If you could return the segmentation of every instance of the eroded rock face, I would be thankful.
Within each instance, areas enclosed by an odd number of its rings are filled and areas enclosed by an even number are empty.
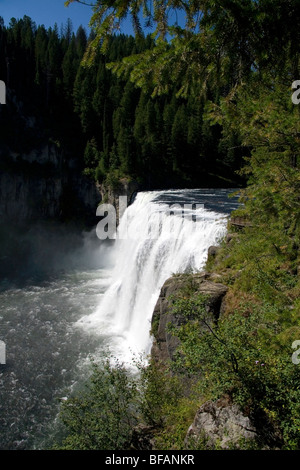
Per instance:
[[[188,430],[185,442],[187,448],[196,444],[199,439],[205,439],[205,444],[207,448],[215,448],[226,449],[239,448],[247,442],[255,439],[257,434],[255,427],[249,418],[243,414],[237,405],[231,403],[229,399],[223,398],[215,402],[209,401],[203,404],[196,413],[193,423]]]
[[[36,149],[27,154],[17,155],[11,153],[7,159],[6,167],[0,169],[0,217],[2,223],[11,223],[15,225],[31,223],[35,221],[57,219],[83,219],[92,225],[96,223],[96,210],[101,198],[100,190],[95,182],[84,175],[71,159],[66,161],[63,152],[58,150],[55,146],[49,144]]]
[[[148,426],[141,423],[140,423],[133,429],[131,445],[131,449],[136,450],[155,450],[154,432],[155,430],[152,426]]]
[[[207,296],[208,300],[206,306],[208,312],[211,316],[212,320],[216,321],[223,312],[225,303],[224,301],[225,295],[228,289],[225,285],[213,281],[213,276],[206,273],[199,274],[175,276],[167,280],[162,287],[158,300],[155,307],[152,319],[152,331],[154,338],[151,354],[154,359],[164,363],[169,360],[172,360],[179,345],[179,339],[167,331],[167,325],[171,323],[176,326],[180,326],[185,320],[183,316],[170,313],[171,302],[170,298],[178,293],[185,285],[192,282],[194,290]]]
[[[210,257],[215,258],[220,248],[217,246],[211,246],[210,248],[209,246],[208,253],[208,257]]]
[[[100,185],[100,190],[103,202],[114,206],[116,211],[117,220],[117,224],[119,223],[120,217],[123,213],[120,213],[119,201],[119,197],[122,196],[127,198],[127,206],[131,204],[133,201],[135,194],[141,189],[139,184],[133,180],[129,180],[126,178],[121,178],[118,182],[114,187],[103,184]]]

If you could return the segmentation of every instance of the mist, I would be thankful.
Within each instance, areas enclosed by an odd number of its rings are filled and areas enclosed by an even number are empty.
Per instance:
[[[73,270],[83,270],[100,269],[111,265],[111,247],[114,242],[110,240],[99,240],[96,234],[96,227],[89,230],[82,229],[73,224],[65,224],[53,222],[44,222],[25,227],[19,227],[5,225],[0,227],[0,281],[2,289],[8,283],[19,285],[32,281],[37,282]]]

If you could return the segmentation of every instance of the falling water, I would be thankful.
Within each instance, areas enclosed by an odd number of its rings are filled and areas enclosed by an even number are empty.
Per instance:
[[[101,332],[104,328],[112,336],[119,352],[129,361],[132,354],[141,353],[149,353],[151,347],[150,324],[153,311],[164,281],[174,274],[178,273],[201,271],[206,261],[209,246],[217,244],[225,233],[227,224],[227,215],[216,206],[219,212],[207,209],[201,200],[193,199],[193,191],[160,191],[138,193],[133,204],[128,207],[120,221],[113,253],[115,262],[110,285],[95,312],[91,315],[81,318],[78,323],[85,328]]]

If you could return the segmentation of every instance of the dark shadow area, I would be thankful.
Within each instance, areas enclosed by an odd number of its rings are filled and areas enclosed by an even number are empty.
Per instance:
[[[0,226],[0,291],[12,285],[16,287],[22,287],[29,283],[39,283],[73,270],[85,270],[98,269],[109,264],[109,248],[113,242],[107,241],[100,241],[97,237],[95,228],[88,231],[83,231],[74,224],[62,224],[54,222],[45,222],[28,226]]]

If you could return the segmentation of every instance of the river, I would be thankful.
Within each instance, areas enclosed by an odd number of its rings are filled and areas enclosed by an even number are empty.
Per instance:
[[[6,343],[6,364],[0,365],[0,450],[46,449],[52,446],[60,432],[58,414],[60,401],[82,386],[91,371],[89,366],[91,358],[99,359],[109,351],[129,363],[133,354],[144,352],[149,353],[151,346],[149,332],[152,312],[163,282],[174,273],[188,271],[201,271],[206,260],[208,247],[219,242],[220,238],[225,234],[228,215],[239,206],[236,198],[228,198],[233,189],[175,190],[138,193],[132,205],[127,208],[122,218],[116,240],[99,240],[96,235],[96,228],[89,232],[83,231],[80,236],[67,233],[52,228],[50,233],[45,228],[32,230],[31,256],[22,270],[22,262],[18,261],[18,270],[9,276],[2,275],[0,286],[0,339]],[[180,208],[185,204],[188,209],[182,214]],[[152,231],[155,235],[149,237],[149,226]],[[172,215],[169,209],[172,205]]]

